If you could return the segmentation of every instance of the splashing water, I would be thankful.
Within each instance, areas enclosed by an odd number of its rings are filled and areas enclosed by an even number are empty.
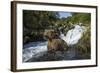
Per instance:
[[[68,31],[65,37],[62,33],[61,36],[61,37],[64,41],[65,39],[65,41],[67,44],[68,45],[73,45],[77,43],[78,43],[79,39],[81,38],[84,31],[85,31],[85,27],[84,26],[74,25],[74,28]]]
[[[23,53],[23,62],[27,61],[28,60],[34,56],[35,57],[37,57],[43,55],[47,50],[47,42],[33,42],[31,43],[30,43],[24,46]]]
[[[32,42],[26,45],[24,45],[23,54],[23,62],[25,62],[33,57],[38,57],[44,55],[47,51],[47,41],[45,42]],[[84,31],[85,31],[85,27],[83,26],[78,25],[74,25],[74,28],[68,31],[65,37],[62,33],[61,36],[60,35],[61,39],[65,40],[66,43],[70,46],[75,44],[78,43],[79,39],[81,38]],[[73,52],[69,54],[70,55],[74,54],[73,53]]]

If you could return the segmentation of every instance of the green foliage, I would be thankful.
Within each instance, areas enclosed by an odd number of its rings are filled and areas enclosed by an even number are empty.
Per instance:
[[[66,19],[68,23],[70,22],[74,24],[81,22],[81,23],[85,24],[89,24],[91,19],[91,17],[90,13],[72,13],[72,16],[71,16]]]
[[[58,18],[58,16],[59,16],[57,12],[41,11],[35,11],[23,10],[23,23],[26,28],[37,29],[41,29],[48,28],[50,26],[54,25],[54,24]]]

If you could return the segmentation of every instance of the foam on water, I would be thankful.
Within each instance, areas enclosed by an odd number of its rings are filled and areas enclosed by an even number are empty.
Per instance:
[[[37,57],[42,55],[43,53],[43,52],[47,51],[47,42],[31,42],[34,44],[32,47],[32,45],[30,46],[27,45],[29,45],[31,44],[26,45],[28,46],[28,48],[27,46],[24,50],[23,48],[23,60],[24,62],[33,57],[33,56]],[[37,45],[35,46],[34,47],[35,44]],[[38,43],[40,44],[36,44]]]

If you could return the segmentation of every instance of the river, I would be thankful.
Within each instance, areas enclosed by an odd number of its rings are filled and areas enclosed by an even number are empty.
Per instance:
[[[86,30],[84,26],[81,26],[76,24],[75,26],[74,24],[74,28],[69,30],[66,35],[62,34],[60,35],[61,39],[63,39],[68,45],[70,49],[69,50],[64,52],[65,53],[57,52],[56,52],[55,56],[51,54],[48,54],[47,51],[47,43],[49,42],[46,41],[42,42],[44,41],[32,42],[27,44],[22,47],[24,47],[23,52],[23,62],[33,62],[37,61],[35,62],[42,61],[47,61],[62,60],[73,60],[78,59],[78,55],[77,57],[75,48],[73,48],[73,45],[77,44],[79,40],[79,38],[80,40],[84,31],[85,33],[85,29]]]

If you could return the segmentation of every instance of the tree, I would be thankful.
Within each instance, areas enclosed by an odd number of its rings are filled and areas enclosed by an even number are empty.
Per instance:
[[[91,18],[91,14],[89,13],[72,13],[71,22],[75,23],[73,24],[77,23],[82,22],[80,23],[86,24],[90,24]]]
[[[60,15],[56,12],[44,11],[34,11],[24,10],[23,13],[23,24],[24,24],[26,28],[38,29],[42,29],[47,28],[50,26],[54,25],[54,24],[58,18],[59,16]]]

